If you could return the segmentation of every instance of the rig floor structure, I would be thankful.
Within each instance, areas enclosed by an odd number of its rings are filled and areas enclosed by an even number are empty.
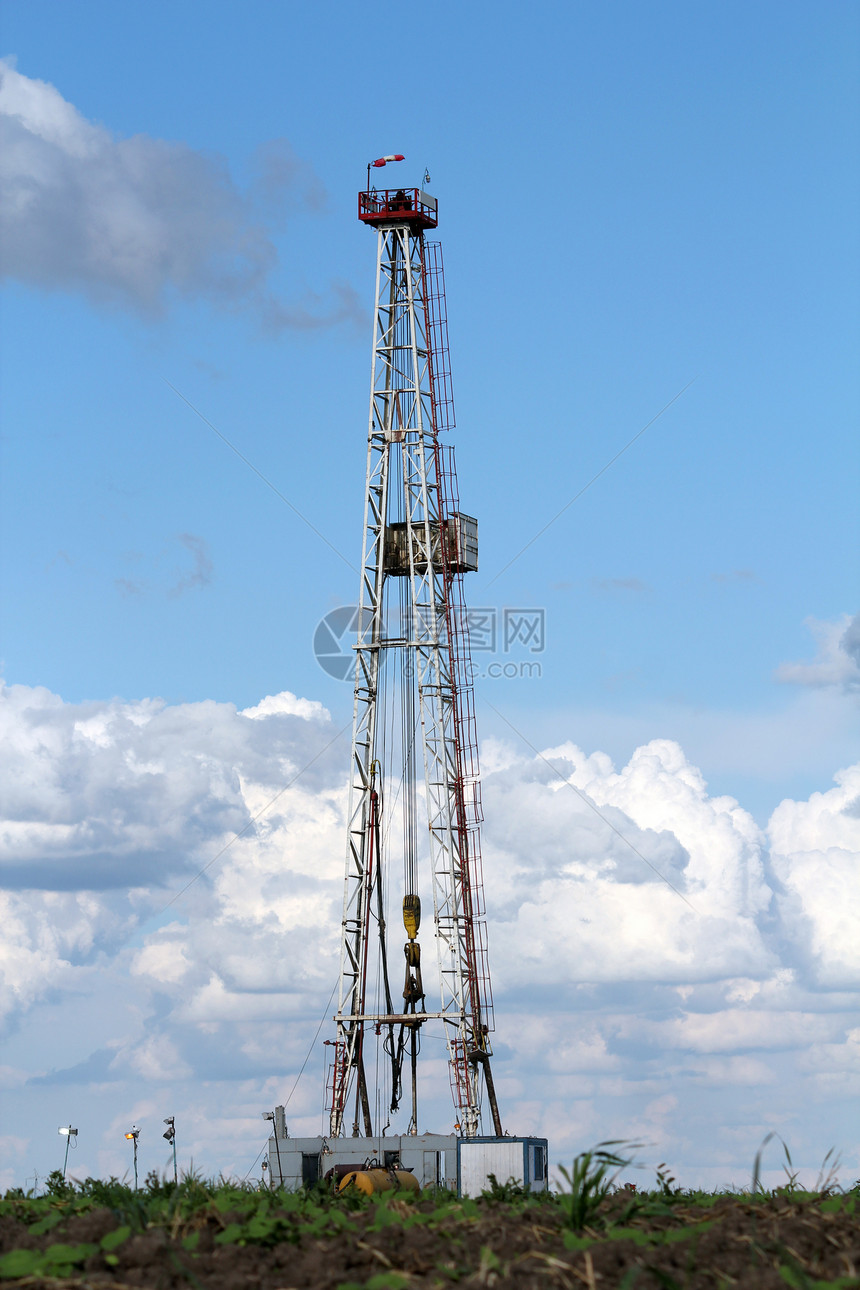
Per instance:
[[[350,1172],[378,1167],[386,1171],[406,1170],[412,1173],[422,1189],[445,1189],[463,1196],[477,1196],[490,1185],[491,1174],[499,1181],[512,1181],[533,1191],[547,1190],[547,1139],[531,1137],[478,1137],[467,1139],[452,1135],[425,1134],[363,1138],[292,1138],[284,1134],[270,1138],[268,1153],[270,1185],[295,1190],[335,1175],[339,1178]]]

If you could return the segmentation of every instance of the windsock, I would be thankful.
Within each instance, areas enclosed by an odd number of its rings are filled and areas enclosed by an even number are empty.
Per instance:
[[[382,167],[391,162],[401,161],[405,159],[404,154],[390,154],[372,161],[371,165],[376,168]]]

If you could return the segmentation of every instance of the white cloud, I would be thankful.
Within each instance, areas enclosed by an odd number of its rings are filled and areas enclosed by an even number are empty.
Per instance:
[[[774,1067],[758,1057],[743,1055],[726,1057],[718,1056],[709,1056],[686,1061],[685,1066],[701,1078],[704,1084],[724,1086],[729,1085],[755,1087],[777,1083],[778,1076]]]
[[[485,849],[489,871],[494,875],[493,903],[498,915],[493,940],[499,947],[501,983],[610,981],[630,978],[686,982],[738,974],[762,975],[774,965],[755,920],[767,910],[772,895],[764,879],[760,832],[751,817],[731,797],[710,798],[700,772],[688,763],[678,745],[659,739],[637,750],[620,773],[602,753],[588,757],[572,743],[546,751],[543,757],[502,768],[485,778],[487,817]]]
[[[93,953],[98,935],[108,942],[118,923],[109,910],[101,908],[89,893],[46,892],[30,893],[23,899],[15,893],[0,891],[0,922],[4,931],[0,943],[0,1018],[29,1007],[48,991],[63,987],[75,988],[75,965]]]
[[[175,985],[182,981],[191,967],[183,944],[174,940],[165,939],[165,931],[174,932],[179,930],[179,925],[174,924],[168,929],[163,929],[162,938],[145,946],[135,957],[130,969],[132,974],[146,976],[153,982],[163,986]]]
[[[838,1016],[817,1016],[811,1013],[749,1009],[733,1009],[712,1013],[685,1013],[677,1019],[659,1025],[666,1046],[701,1053],[720,1053],[738,1051],[792,1049],[816,1041],[827,1041],[839,1033],[843,1023]]]
[[[125,1060],[135,1074],[146,1082],[181,1081],[192,1076],[192,1069],[182,1058],[176,1044],[163,1034],[149,1036],[131,1049],[125,1056]]]
[[[618,1056],[610,1052],[607,1039],[596,1024],[583,1023],[575,1024],[573,1016],[567,1014],[554,1018],[538,1015],[522,1018],[510,1038],[511,1045],[521,1059],[528,1061],[529,1055],[538,1051],[545,1052],[549,1070],[556,1072],[600,1072],[617,1070],[621,1064]]]
[[[265,222],[299,206],[318,211],[325,195],[309,164],[296,158],[286,141],[276,140],[262,148],[256,160],[257,175],[253,188],[244,194],[234,182],[223,158],[198,152],[184,144],[140,135],[119,139],[103,126],[89,121],[50,84],[19,73],[12,59],[0,59],[0,243],[3,273],[36,287],[82,291],[95,303],[126,306],[148,315],[160,314],[173,297],[202,298],[222,307],[252,306],[266,328],[327,326],[359,315],[354,293],[344,283],[332,286],[333,298],[309,297],[307,301],[289,306],[272,297],[266,284],[279,259]]]
[[[102,701],[70,705],[45,690],[18,686],[1,691],[8,816],[2,826],[8,890],[3,896],[10,1115],[82,1118],[80,1169],[123,1171],[129,1162],[98,1116],[122,1126],[147,1116],[148,1167],[162,1167],[155,1128],[164,1114],[178,1114],[182,1145],[204,1169],[248,1170],[258,1146],[259,1114],[292,1088],[337,978],[344,842],[346,736],[295,777],[335,735],[322,705],[284,692],[239,712],[231,704]],[[711,796],[700,772],[671,740],[651,740],[618,769],[607,756],[566,743],[527,758],[498,743],[486,748],[484,866],[490,915],[490,960],[497,1002],[496,1072],[506,1128],[548,1132],[556,1159],[606,1137],[646,1137],[687,1183],[726,1161],[725,1183],[745,1172],[766,1129],[778,1123],[799,1160],[814,1167],[833,1140],[856,1090],[855,943],[860,766],[839,773],[832,789],[779,806],[765,835],[732,797]],[[288,1112],[293,1131],[319,1132],[324,1122],[325,1050],[318,1045]],[[428,1128],[450,1122],[444,1049],[427,1031],[423,1088]],[[260,816],[198,880],[190,881],[253,816]],[[98,1014],[89,1045],[80,1020]],[[849,1160],[854,1144],[838,1141]]]
[[[264,697],[259,703],[241,710],[241,715],[255,720],[275,715],[291,715],[298,716],[306,720],[328,720],[328,712],[320,702],[297,697],[289,692],[282,692],[276,695]]]
[[[25,1159],[25,1154],[29,1143],[26,1138],[16,1135],[9,1134],[0,1136],[0,1157],[6,1163],[4,1167],[0,1168],[0,1189],[4,1192],[16,1185],[20,1185],[20,1171]]]
[[[772,870],[783,887],[779,898],[783,925],[794,943],[805,949],[813,978],[818,984],[849,989],[860,989],[860,884],[857,861],[860,856],[860,765],[839,772],[835,777],[838,786],[824,793],[814,793],[806,803],[786,800],[773,812],[769,826]]]
[[[74,966],[115,954],[134,928],[164,907],[169,883],[193,884],[180,909],[198,914],[200,935],[224,961],[225,980],[240,979],[249,926],[264,939],[266,921],[284,934],[316,912],[330,915],[317,884],[300,894],[301,874],[340,870],[325,830],[339,827],[340,786],[326,787],[335,769],[330,720],[324,707],[285,695],[273,696],[246,715],[229,704],[203,703],[170,707],[161,701],[66,703],[42,688],[0,686],[0,756],[5,768],[4,818],[1,822],[4,934],[0,955],[3,1012],[16,1012],[74,977]],[[143,955],[156,981],[183,987],[201,975],[200,946],[188,948],[171,927]],[[283,853],[287,837],[301,846],[290,885],[283,887]],[[227,866],[206,870],[216,887],[194,878],[229,843]],[[235,939],[213,925],[225,908]]]
[[[6,885],[60,889],[101,889],[163,884],[174,874],[191,871],[214,854],[216,841],[248,827],[254,813],[300,771],[316,789],[327,772],[325,755],[305,772],[306,763],[332,738],[328,714],[319,706],[303,706],[291,696],[275,699],[267,712],[244,715],[232,705],[208,702],[170,707],[157,699],[130,703],[104,700],[70,706],[40,687],[1,686],[0,705],[3,715],[0,749],[6,771],[5,819],[0,825],[1,869]],[[254,785],[251,810],[243,792],[244,780]]]
[[[777,669],[776,676],[779,681],[817,688],[834,687],[849,692],[860,690],[860,612],[852,617],[846,614],[834,621],[819,620],[811,617],[805,621],[817,644],[816,658],[810,663],[784,662]]]

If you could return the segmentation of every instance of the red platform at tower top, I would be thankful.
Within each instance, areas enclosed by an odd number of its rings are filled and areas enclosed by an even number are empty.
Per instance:
[[[391,224],[401,222],[423,229],[435,228],[437,224],[437,199],[417,188],[361,191],[358,196],[358,216],[361,221],[371,225]]]

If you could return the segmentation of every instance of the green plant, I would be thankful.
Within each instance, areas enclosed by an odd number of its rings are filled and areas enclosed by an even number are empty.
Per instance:
[[[610,1140],[598,1144],[593,1148],[578,1155],[574,1160],[570,1172],[560,1166],[560,1171],[570,1190],[563,1193],[562,1202],[567,1209],[570,1225],[574,1231],[582,1231],[596,1215],[603,1201],[610,1191],[620,1171],[632,1163],[632,1158],[624,1158],[608,1148],[624,1146],[634,1150],[639,1144],[625,1143],[620,1140]]]
[[[836,1180],[841,1163],[841,1154],[834,1154],[835,1149],[831,1147],[826,1154],[819,1171],[814,1190],[821,1195],[830,1195],[836,1188]]]
[[[488,1176],[490,1187],[482,1190],[481,1195],[482,1199],[500,1202],[509,1202],[521,1199],[529,1194],[526,1188],[510,1178],[504,1183],[499,1183],[495,1174],[491,1173]]]
[[[171,1178],[162,1178],[157,1171],[152,1170],[147,1174],[144,1183],[144,1190],[151,1196],[168,1197],[176,1191],[179,1185]]]
[[[658,1189],[661,1195],[666,1198],[674,1198],[681,1195],[682,1188],[672,1185],[676,1183],[675,1177],[669,1171],[668,1167],[665,1162],[660,1162],[656,1168],[656,1174]]]
[[[767,1195],[767,1190],[760,1181],[761,1161],[765,1148],[775,1138],[782,1144],[785,1160],[783,1170],[787,1177],[787,1182],[775,1190],[779,1194],[791,1197],[807,1195],[828,1196],[839,1190],[836,1181],[841,1162],[841,1156],[834,1153],[834,1148],[830,1148],[825,1155],[815,1183],[810,1192],[806,1192],[797,1185],[798,1171],[794,1167],[788,1146],[778,1133],[771,1131],[764,1138],[756,1154],[753,1169],[751,1190],[753,1195]]]
[[[65,1178],[60,1170],[54,1170],[49,1173],[45,1183],[45,1194],[56,1197],[69,1195],[73,1190],[72,1184],[66,1182]]]
[[[786,1159],[783,1169],[786,1175],[787,1181],[779,1190],[792,1197],[797,1190],[797,1183],[798,1171],[794,1168],[790,1153],[787,1144],[783,1143],[783,1148]]]

